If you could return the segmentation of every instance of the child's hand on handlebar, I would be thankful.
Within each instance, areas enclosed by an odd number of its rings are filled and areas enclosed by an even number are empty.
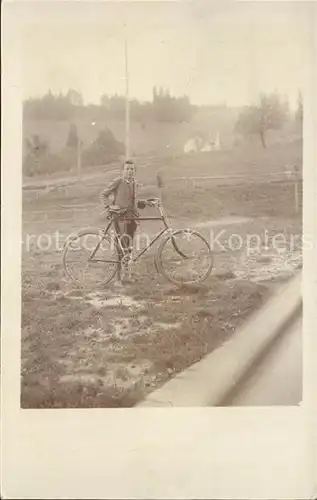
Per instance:
[[[150,198],[146,200],[146,202],[147,206],[152,207],[154,207],[158,205],[158,200],[159,202],[158,198]]]
[[[143,209],[146,207],[153,207],[157,206],[158,202],[158,199],[156,198],[148,198],[150,199],[143,200],[139,200],[137,203],[138,208]]]

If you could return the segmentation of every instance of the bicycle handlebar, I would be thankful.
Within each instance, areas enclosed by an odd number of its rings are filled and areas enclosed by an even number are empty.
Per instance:
[[[158,198],[149,198],[145,201],[147,202],[157,206],[160,206],[161,204],[161,200]]]
[[[157,208],[161,207],[161,202],[160,198],[156,198],[152,197],[154,198],[149,198],[145,200],[145,202],[151,204],[152,206],[156,206]],[[99,214],[101,215],[108,214],[112,206],[114,209],[115,212],[116,210],[115,205],[112,205],[110,204],[105,206],[103,211]],[[118,211],[119,213],[120,209],[118,206]]]

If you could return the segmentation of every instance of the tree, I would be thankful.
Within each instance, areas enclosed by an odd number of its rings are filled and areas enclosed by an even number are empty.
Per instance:
[[[278,94],[273,93],[271,94],[262,94],[258,106],[248,106],[244,108],[240,114],[235,127],[236,131],[246,136],[250,136],[255,134],[259,135],[262,144],[265,149],[267,147],[266,140],[268,130],[276,130],[281,129],[288,117],[289,111],[287,102],[282,102]]]
[[[190,103],[188,96],[179,97],[175,97],[171,95],[169,89],[165,89],[161,87],[157,90],[154,86],[152,93],[153,97],[152,106],[153,111],[153,115],[156,121],[163,122],[170,122],[175,123],[187,121],[191,119],[194,109],[194,108]]]
[[[106,127],[105,129],[100,131],[99,134],[94,143],[95,145],[108,150],[114,153],[120,153],[121,149],[120,147],[120,143],[116,140],[112,132],[109,128]]]
[[[301,92],[299,90],[298,94],[297,105],[295,116],[296,121],[302,125],[303,121],[303,100]]]
[[[73,124],[70,125],[69,133],[66,144],[66,147],[73,149],[76,149],[78,146],[78,141],[79,141],[77,125]]]
[[[24,159],[24,167],[27,174],[31,173],[41,173],[43,169],[41,168],[43,161],[49,154],[49,143],[38,135],[35,134],[26,139],[25,143],[26,149],[26,155]]]
[[[83,106],[83,98],[80,92],[77,91],[73,89],[69,89],[69,90],[66,95],[66,97],[70,104],[74,106]]]
[[[33,119],[46,120],[51,120],[51,121],[68,119],[71,113],[71,105],[67,98],[61,94],[54,96],[50,90],[49,92],[42,97],[34,99],[29,99],[24,102],[23,111],[25,118]]]
[[[107,127],[100,131],[96,139],[88,149],[83,152],[83,161],[85,165],[90,166],[100,165],[110,163],[117,160],[124,152],[124,144],[116,140],[111,130]]]
[[[27,154],[33,155],[40,158],[49,152],[49,145],[47,141],[36,134],[35,134],[30,137],[26,139],[26,144]]]
[[[55,95],[50,91],[40,98],[31,98],[23,102],[24,119],[58,121],[74,121],[80,117],[82,120],[101,119],[107,120],[114,119],[120,121],[124,121],[125,117],[126,103],[126,96],[116,94],[111,96],[104,94],[100,96],[100,105],[84,105],[82,95],[74,89],[70,89],[65,94],[61,93]],[[135,121],[144,125],[146,122],[154,120],[164,122],[178,123],[190,120],[196,108],[190,102],[188,96],[176,97],[172,96],[170,90],[162,87],[152,89],[152,102],[141,102],[136,99],[130,99],[130,113],[131,121]]]

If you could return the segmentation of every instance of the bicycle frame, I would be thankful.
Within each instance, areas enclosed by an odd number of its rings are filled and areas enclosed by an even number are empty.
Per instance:
[[[114,225],[116,233],[116,238],[120,239],[121,234],[117,231],[115,223],[116,221],[120,222],[131,221],[147,221],[151,220],[162,221],[165,227],[154,237],[146,247],[131,259],[132,263],[136,262],[142,255],[152,247],[155,242],[168,232],[172,231],[172,229],[168,219],[164,213],[162,208],[159,204],[157,207],[160,213],[159,217],[121,217],[116,218],[112,216],[110,221],[108,225],[104,231],[104,237],[108,234],[108,232],[112,225]],[[108,260],[98,259],[94,259],[94,256],[98,250],[104,238],[103,238],[102,238],[90,256],[89,260],[95,262],[113,262]],[[173,245],[176,251],[185,258],[187,257],[178,249],[176,244],[173,239]],[[121,249],[124,255],[126,251],[121,244]]]

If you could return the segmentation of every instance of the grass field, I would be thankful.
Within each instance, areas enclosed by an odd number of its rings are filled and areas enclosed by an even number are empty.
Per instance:
[[[301,212],[295,213],[293,185],[280,183],[211,185],[184,188],[171,183],[164,190],[164,204],[174,226],[196,226],[208,238],[217,231],[222,231],[219,240],[222,245],[214,248],[215,260],[213,272],[203,286],[192,288],[175,288],[158,275],[153,264],[153,250],[137,264],[134,270],[135,282],[119,289],[114,283],[97,292],[80,290],[66,279],[61,264],[60,248],[51,247],[41,251],[37,246],[36,237],[44,233],[51,235],[57,230],[65,237],[71,232],[86,226],[100,225],[103,221],[97,210],[100,185],[92,183],[85,186],[74,185],[66,192],[56,190],[42,198],[24,201],[23,223],[24,243],[27,235],[34,235],[30,248],[23,247],[22,378],[21,406],[27,408],[96,407],[132,406],[149,392],[229,339],[236,329],[249,315],[263,304],[280,281],[287,279],[301,263]],[[73,218],[67,218],[60,208],[60,220],[53,212],[57,207],[76,204],[91,206],[84,213],[73,211]],[[151,181],[154,171],[147,172],[143,169],[144,195],[156,194],[156,190]],[[283,234],[286,242],[285,251],[277,251],[272,244],[272,237]],[[259,235],[260,247],[252,250],[245,245],[250,235]],[[31,210],[40,210],[48,216],[47,222],[32,221]],[[285,158],[281,152],[275,169],[283,169]],[[159,227],[147,224],[142,231],[155,232]],[[236,240],[243,242],[240,246],[230,244],[233,234]],[[239,169],[251,168],[240,160]],[[293,160],[301,153],[294,147]],[[205,165],[194,172],[201,175]]]

